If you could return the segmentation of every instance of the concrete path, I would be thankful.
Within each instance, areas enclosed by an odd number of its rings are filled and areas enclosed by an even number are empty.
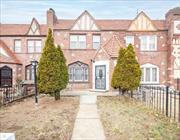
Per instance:
[[[97,100],[97,96],[95,95],[81,95],[80,98],[80,106],[79,111],[76,118],[75,125],[73,130],[73,134],[71,140],[105,140],[104,130],[103,129],[100,119],[97,109],[96,100]]]

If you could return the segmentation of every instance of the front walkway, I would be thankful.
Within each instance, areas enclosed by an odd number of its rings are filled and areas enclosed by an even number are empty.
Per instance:
[[[96,100],[97,100],[97,96],[95,95],[81,95],[80,98],[80,108],[76,118],[75,124],[72,137],[71,140],[105,140],[104,130],[103,129],[100,119],[97,109]]]

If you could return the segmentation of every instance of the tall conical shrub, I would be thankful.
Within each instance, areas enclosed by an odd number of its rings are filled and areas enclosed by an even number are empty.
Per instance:
[[[132,91],[138,87],[140,83],[141,75],[141,71],[140,66],[136,58],[135,52],[133,47],[130,43],[127,48],[121,49],[120,49],[118,58],[117,63],[114,70],[112,79],[111,84],[112,87],[117,88],[119,89],[119,93],[121,89],[122,90],[124,94],[124,91],[128,91],[128,90]]]
[[[55,100],[58,100],[60,97],[60,91],[66,87],[67,83],[67,81],[65,81],[65,84],[62,84],[62,80],[61,78],[63,77],[61,73],[62,73],[62,64],[65,69],[64,71],[67,71],[67,69],[68,68],[64,67],[65,63],[65,59],[64,57],[56,47],[55,48],[54,40],[51,29],[49,29],[47,38],[45,44],[38,66],[38,89],[40,93],[44,93],[53,95],[55,96]],[[60,61],[64,60],[63,61],[63,62]]]

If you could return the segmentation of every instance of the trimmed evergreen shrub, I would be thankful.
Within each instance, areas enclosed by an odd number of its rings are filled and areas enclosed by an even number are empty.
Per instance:
[[[38,66],[38,89],[40,93],[50,94],[51,95],[55,96],[55,100],[61,99],[60,98],[60,91],[65,88],[68,82],[68,75],[67,68],[65,62],[65,58],[62,51],[60,47],[56,48],[55,43],[54,45],[54,40],[51,29],[49,29],[47,38],[41,56]]]
[[[125,91],[131,91],[131,92],[137,88],[140,84],[141,75],[141,71],[140,66],[136,58],[135,52],[133,47],[130,43],[127,48],[122,48],[120,49],[118,58],[117,63],[114,70],[112,79],[111,84],[112,87],[120,89],[119,90],[119,93],[121,90],[124,94]]]

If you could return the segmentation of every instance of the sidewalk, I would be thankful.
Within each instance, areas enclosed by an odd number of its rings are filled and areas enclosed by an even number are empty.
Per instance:
[[[97,109],[96,100],[97,100],[97,96],[95,95],[81,95],[80,98],[80,106],[79,111],[77,115],[74,128],[73,133],[71,140],[105,140],[104,130],[103,129],[100,119]]]

